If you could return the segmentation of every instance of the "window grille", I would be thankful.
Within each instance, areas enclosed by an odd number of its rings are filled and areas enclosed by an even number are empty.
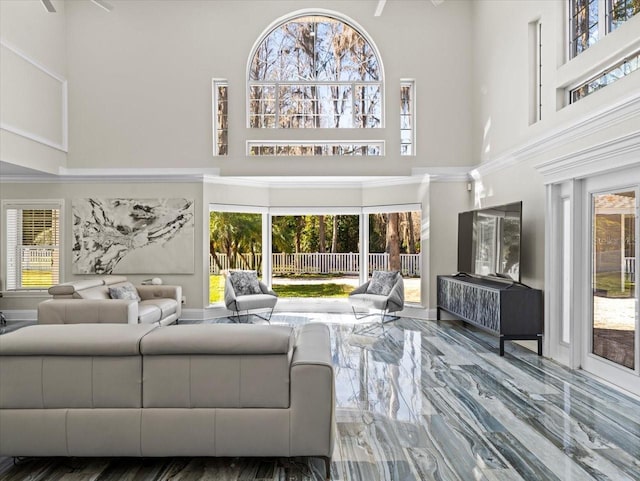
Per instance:
[[[570,102],[572,103],[577,101],[628,75],[639,68],[640,64],[640,51],[626,58],[587,81],[581,84],[570,91]]]
[[[365,37],[354,27],[336,18],[324,15],[310,15],[306,14],[289,20],[277,26],[263,38],[253,53],[248,78],[248,124],[250,128],[274,128],[289,129],[312,128],[378,128],[383,126],[383,100],[381,67],[376,52]]]

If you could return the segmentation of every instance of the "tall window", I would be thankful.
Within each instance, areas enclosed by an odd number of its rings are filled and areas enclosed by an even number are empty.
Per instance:
[[[400,103],[400,125],[401,147],[401,155],[415,155],[415,102],[414,98],[415,82],[412,80],[401,80]]]
[[[399,271],[404,279],[405,300],[409,302],[420,303],[421,299],[421,210],[399,210],[376,207],[364,209],[368,212],[368,275],[371,276],[374,270],[382,270]]]
[[[211,208],[209,215],[209,282],[209,300],[211,304],[223,301],[225,283],[224,272],[233,269],[242,269],[255,270],[260,277],[263,272],[262,246],[263,230],[263,214],[258,212],[249,212],[246,207],[222,206],[216,206]]]
[[[60,222],[61,204],[50,205],[5,204],[6,266],[6,290],[35,289],[44,289],[60,282]]]
[[[529,108],[529,125],[536,123],[542,119],[542,24],[540,18],[529,23],[529,97],[530,101]]]
[[[620,25],[632,17],[640,11],[640,1],[636,0],[569,0],[570,13],[569,17],[570,23],[570,45],[571,57],[575,57],[612,31],[620,27]]]
[[[599,0],[570,0],[570,17],[571,47],[571,56],[574,57],[588,48],[598,40],[599,36],[599,24],[598,17],[600,2]]]
[[[373,46],[357,29],[341,20],[327,15],[307,15],[293,18],[282,23],[269,32],[257,46],[251,59],[248,80],[248,125],[252,128],[274,128],[291,129],[314,128],[375,128],[383,126],[383,82],[380,62]]]
[[[213,118],[214,133],[213,137],[214,141],[214,155],[228,155],[228,105],[227,98],[228,84],[227,80],[213,79],[213,104],[214,120]]]

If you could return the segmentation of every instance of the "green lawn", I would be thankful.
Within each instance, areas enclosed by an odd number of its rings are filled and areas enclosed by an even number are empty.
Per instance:
[[[210,275],[210,281],[209,296],[211,304],[224,301],[224,293],[225,279],[223,275]]]
[[[622,297],[620,298],[631,297],[634,295],[634,282],[627,280],[624,282],[625,289],[624,293],[621,289],[621,283],[620,272],[615,273],[600,273],[596,275],[595,289],[606,292],[607,297]]]
[[[295,284],[277,285],[273,287],[274,291],[281,297],[313,298],[313,297],[336,298],[347,297],[349,293],[353,290],[352,286],[345,284],[324,283],[320,284]],[[224,276],[220,275],[210,275],[210,304],[224,301]]]
[[[336,298],[347,297],[349,293],[353,290],[353,286],[345,284],[324,283],[322,284],[297,284],[279,285],[273,286],[273,290],[281,297],[294,297],[311,298],[315,297],[332,298]]]
[[[23,270],[21,274],[22,278],[22,287],[39,288],[47,288],[53,285],[53,276],[51,271],[29,270]]]

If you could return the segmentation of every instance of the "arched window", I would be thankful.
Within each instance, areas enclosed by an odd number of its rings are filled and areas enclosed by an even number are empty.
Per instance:
[[[257,45],[251,57],[248,75],[248,125],[252,128],[375,128],[383,126],[383,82],[382,67],[375,48],[359,30],[338,18],[325,14],[302,14],[284,21],[268,32]]]

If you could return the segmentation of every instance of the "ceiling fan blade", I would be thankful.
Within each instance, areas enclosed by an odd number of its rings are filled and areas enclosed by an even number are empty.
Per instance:
[[[104,0],[91,0],[91,2],[105,10],[105,11],[110,12],[112,11],[114,7],[110,4]]]
[[[53,5],[51,0],[41,0],[41,2],[45,9],[50,13],[56,13],[56,9],[55,8]]]

